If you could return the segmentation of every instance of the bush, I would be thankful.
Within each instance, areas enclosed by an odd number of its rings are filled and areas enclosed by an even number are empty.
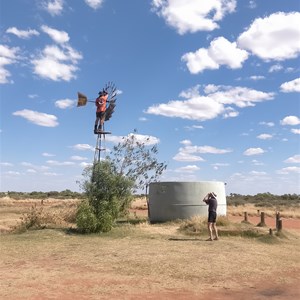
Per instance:
[[[87,201],[82,201],[78,208],[78,210],[76,216],[76,223],[79,231],[83,233],[90,233],[97,232],[98,224],[97,218],[93,210],[93,209]]]
[[[106,232],[111,230],[117,218],[126,214],[130,205],[132,199],[131,190],[134,184],[133,181],[122,175],[117,173],[116,169],[111,161],[107,160],[95,164],[85,170],[84,176],[88,178],[81,187],[85,190],[88,200],[82,203],[79,207],[76,221],[79,231],[87,233],[96,232]]]

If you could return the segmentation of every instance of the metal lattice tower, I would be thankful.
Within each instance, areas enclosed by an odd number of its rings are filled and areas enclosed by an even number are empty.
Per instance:
[[[97,138],[96,143],[94,157],[94,164],[99,163],[101,159],[101,154],[102,152],[106,152],[105,137],[107,134],[111,134],[112,133],[104,130],[102,132],[97,134]]]

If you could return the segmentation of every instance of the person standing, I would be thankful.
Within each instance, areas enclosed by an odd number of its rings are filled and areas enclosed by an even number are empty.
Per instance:
[[[217,195],[213,192],[211,192],[206,195],[203,200],[208,206],[208,229],[209,235],[210,237],[206,240],[209,241],[217,240],[219,239],[217,225],[216,227],[217,209],[218,204],[217,199]],[[213,234],[214,232],[215,236],[213,238]]]
[[[99,130],[101,132],[103,129],[103,125],[105,120],[106,106],[108,97],[108,93],[104,90],[100,92],[99,93],[99,97],[96,99],[95,104],[97,108],[96,111],[96,119],[94,127],[94,133],[97,134]],[[100,120],[100,124],[98,127],[99,122]]]

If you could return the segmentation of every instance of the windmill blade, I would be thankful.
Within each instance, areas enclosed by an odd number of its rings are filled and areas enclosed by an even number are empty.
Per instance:
[[[108,121],[111,117],[114,111],[116,104],[115,105],[115,100],[112,100],[106,110],[105,117],[105,121]]]
[[[84,106],[86,105],[88,101],[87,97],[83,94],[79,92],[78,91],[78,96],[77,107]]]

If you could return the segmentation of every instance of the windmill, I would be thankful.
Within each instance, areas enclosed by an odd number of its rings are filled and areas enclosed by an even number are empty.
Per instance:
[[[105,114],[104,121],[106,121],[110,120],[115,109],[118,91],[114,83],[110,81],[110,82],[107,83],[99,94],[104,92],[107,93],[107,101],[108,105],[106,108]],[[103,125],[103,129],[100,131],[95,130],[94,133],[97,134],[97,138],[94,157],[94,165],[98,162],[100,162],[101,156],[101,152],[106,150],[105,145],[105,138],[106,134],[111,134],[111,132],[107,131],[104,130],[104,123]],[[88,102],[91,102],[95,104],[95,101],[89,100],[86,95],[78,91],[77,107],[81,107],[87,105]]]

